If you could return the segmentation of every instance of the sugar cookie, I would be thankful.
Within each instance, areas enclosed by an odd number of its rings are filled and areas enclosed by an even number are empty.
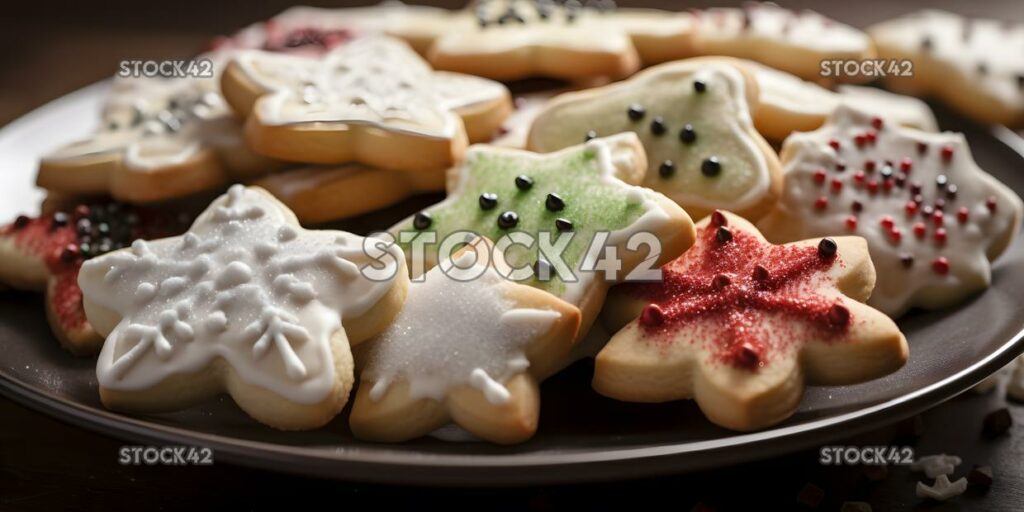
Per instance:
[[[385,37],[371,37],[352,41],[318,58],[251,51],[238,53],[224,72],[222,83],[223,94],[238,114],[247,117],[245,136],[250,146],[261,154],[290,161],[331,164],[357,162],[386,169],[410,171],[435,171],[449,167],[460,158],[468,141],[489,139],[512,108],[508,90],[499,83],[465,75],[435,72],[402,41]]]
[[[823,127],[813,132],[795,134],[786,140],[782,152],[786,176],[784,195],[772,213],[759,224],[770,241],[788,241],[846,233],[865,237],[880,279],[869,304],[892,316],[899,316],[913,306],[929,309],[946,308],[987,287],[991,279],[990,263],[1004,251],[1019,230],[1022,212],[1021,198],[976,166],[963,134],[929,133],[892,125],[881,118],[841,106]]]
[[[445,171],[413,172],[379,170],[358,164],[348,164],[339,166],[309,166],[273,174],[254,181],[253,185],[266,189],[293,211],[303,224],[314,224],[354,217],[400,203],[404,199],[419,194],[443,191],[445,187]]]
[[[214,76],[207,78],[166,78],[156,77],[116,78],[103,108],[99,129],[87,138],[64,146],[44,156],[40,161],[37,184],[44,189],[75,196],[100,195],[135,203],[146,203],[182,197],[223,187],[230,181],[243,179],[274,170],[278,164],[252,153],[242,144],[239,125],[217,90],[216,72],[222,64],[223,54],[211,53],[196,58],[209,63]]]
[[[908,59],[914,64],[910,76],[888,74],[883,78],[886,86],[912,95],[933,95],[962,113],[980,122],[1024,127],[1024,24],[995,20],[965,18],[956,14],[930,9],[916,12],[874,25],[869,30],[881,57],[897,60]]]
[[[288,430],[316,428],[330,421],[344,406],[354,379],[350,347],[383,331],[399,310],[408,286],[401,250],[341,231],[304,231],[290,211],[263,190],[237,185],[211,204],[184,235],[151,242],[135,241],[131,247],[86,262],[78,275],[88,319],[107,338],[97,364],[100,397],[107,408],[132,412],[160,412],[186,407],[217,393],[226,391],[252,418],[276,428]],[[368,275],[370,264],[381,273]]]
[[[753,127],[750,109],[757,105],[758,91],[756,83],[730,59],[700,58],[664,64],[646,70],[628,80],[592,90],[564,94],[553,99],[533,123],[528,139],[528,148],[544,153],[577,144],[591,137],[633,131],[640,136],[648,157],[648,168],[642,184],[670,197],[694,216],[703,216],[718,208],[727,208],[755,220],[773,205],[781,190],[781,169],[776,154]]]
[[[586,333],[601,306],[608,285],[643,273],[681,254],[693,241],[692,223],[684,211],[662,195],[639,186],[646,164],[643,151],[634,133],[601,138],[551,154],[537,154],[524,151],[479,145],[471,148],[464,163],[449,175],[449,198],[414,215],[389,230],[407,249],[408,258],[423,253],[423,268],[413,259],[411,267],[414,276],[437,264],[444,243],[459,242],[453,235],[466,231],[495,240],[512,267],[529,273],[520,281],[552,293],[582,310],[581,335]],[[553,248],[540,253],[540,244],[544,235],[549,235]],[[530,244],[515,242],[512,236],[531,235]],[[618,261],[618,268],[608,267]]]
[[[900,125],[927,131],[938,131],[937,123],[930,108],[921,100],[870,87],[850,85],[840,85],[835,92],[812,82],[805,81],[794,75],[751,61],[744,61],[742,65],[752,72],[758,83],[760,104],[754,115],[754,123],[759,132],[769,140],[780,142],[793,132],[814,130],[820,127],[839,104],[844,104],[885,118]]]
[[[377,441],[401,441],[422,436],[452,421],[480,438],[503,444],[522,442],[534,434],[538,421],[540,399],[537,380],[546,375],[569,353],[580,322],[580,310],[541,290],[507,280],[498,270],[501,257],[487,240],[478,239],[446,264],[439,265],[426,273],[424,281],[411,283],[406,303],[389,329],[361,348],[361,383],[355,398],[349,425],[358,438]]]
[[[86,319],[82,304],[82,294],[77,283],[79,269],[84,261],[127,246],[135,239],[151,239],[178,234],[184,231],[191,216],[186,209],[178,211],[176,207],[144,208],[108,201],[79,204],[66,209],[58,209],[33,218],[21,215],[11,224],[0,228],[0,282],[17,289],[45,292],[46,315],[52,331],[62,346],[74,355],[87,356],[97,353],[103,341]]]
[[[713,8],[695,12],[697,22],[694,42],[698,54],[736,57],[753,60],[811,81],[866,82],[872,80],[873,76],[859,75],[823,76],[823,61],[858,60],[874,58],[875,52],[871,39],[864,32],[809,10],[793,11],[771,3],[748,2],[741,8]]]
[[[891,318],[861,303],[869,297],[875,277],[864,239],[854,237],[815,239],[779,246],[769,244],[749,221],[730,213],[716,212],[698,223],[697,243],[687,253],[663,267],[663,282],[622,286],[609,296],[606,321],[614,328],[629,320],[597,356],[593,386],[601,394],[624,401],[659,402],[693,398],[711,422],[730,429],[743,431],[758,430],[785,420],[797,409],[805,384],[839,385],[856,383],[890,373],[903,366],[908,354],[907,342]]]

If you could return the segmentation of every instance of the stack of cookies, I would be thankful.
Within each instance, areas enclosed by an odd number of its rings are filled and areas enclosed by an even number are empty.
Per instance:
[[[49,317],[58,339],[75,355],[96,355],[100,398],[112,410],[140,413],[179,409],[224,392],[255,420],[282,430],[317,429],[332,421],[353,397],[348,425],[359,439],[394,442],[420,437],[450,423],[492,443],[523,443],[538,429],[542,381],[582,356],[597,356],[592,387],[603,396],[640,403],[694,399],[711,423],[748,432],[783,422],[796,411],[805,385],[847,385],[891,374],[909,358],[908,343],[894,320],[914,309],[951,309],[992,283],[991,265],[1020,231],[1022,199],[977,166],[962,134],[942,132],[922,100],[862,85],[866,77],[826,72],[822,63],[883,57],[912,61],[916,73],[884,82],[896,91],[933,95],[980,122],[1024,124],[1024,61],[1018,53],[997,59],[1001,38],[1024,39],[1024,28],[936,12],[911,14],[864,32],[812,12],[793,12],[768,3],[681,13],[617,8],[611,1],[481,0],[459,11],[396,4],[350,9],[295,8],[217,41],[206,55],[218,73],[210,79],[119,79],[114,82],[94,135],[42,156],[37,183],[50,194],[39,217],[20,217],[0,230],[0,280],[13,287],[46,290]],[[322,226],[390,207],[409,216],[364,236]],[[419,209],[406,201],[430,193],[439,202]]]

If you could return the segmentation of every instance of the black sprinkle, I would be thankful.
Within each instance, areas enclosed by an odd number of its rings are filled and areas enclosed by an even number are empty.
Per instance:
[[[680,139],[683,143],[690,144],[694,143],[697,137],[697,135],[692,125],[687,123],[680,131],[679,136]]]
[[[515,227],[518,223],[519,219],[517,214],[512,211],[506,211],[501,213],[497,221],[499,228],[504,229],[509,229]]]
[[[957,197],[958,187],[954,184],[949,184],[946,188],[946,194],[948,199],[953,200]]]
[[[991,466],[979,465],[974,465],[969,473],[968,472],[967,479],[969,485],[976,488],[985,489],[989,488],[993,482],[993,472]]]
[[[31,220],[28,216],[23,215],[19,215],[16,219],[13,226],[17,229],[22,229],[28,225]]]
[[[838,248],[837,244],[833,239],[829,238],[823,238],[818,245],[818,250],[819,256],[826,258],[830,258],[836,254]]]
[[[488,210],[492,209],[497,205],[498,201],[498,196],[493,193],[484,193],[480,195],[479,200],[478,200],[480,208],[484,210]]]
[[[909,253],[902,253],[900,256],[900,261],[903,266],[907,268],[911,267],[914,262],[914,256]]]
[[[534,183],[533,179],[525,175],[520,175],[515,178],[515,182],[516,186],[519,190],[525,191],[531,189]]]
[[[646,115],[646,111],[644,107],[638,104],[633,104],[628,107],[627,114],[630,120],[634,121],[638,121],[642,119]]]
[[[707,177],[713,177],[718,176],[721,172],[721,165],[719,159],[715,156],[711,156],[703,161],[701,167],[702,174]]]
[[[660,176],[667,178],[672,176],[675,172],[675,163],[671,160],[665,160],[660,164],[659,168],[659,172]]]
[[[565,208],[565,204],[563,199],[558,195],[554,193],[549,193],[546,199],[545,204],[547,210],[554,212],[560,211]]]
[[[584,138],[585,142],[589,141],[595,138],[597,138],[597,133],[593,130],[589,130],[586,134]]]
[[[719,243],[723,244],[728,242],[732,240],[733,236],[731,232],[728,228],[724,226],[720,226],[716,232],[716,238]]]
[[[659,136],[663,135],[667,130],[665,123],[663,118],[659,116],[654,118],[651,123],[650,126],[651,131],[654,135]]]
[[[574,226],[572,222],[567,219],[563,218],[558,218],[555,222],[556,229],[560,232],[568,232],[573,231]]]
[[[1012,417],[1008,409],[1004,407],[990,413],[985,416],[983,424],[983,434],[990,439],[1001,435],[1007,432],[1013,424]]]
[[[695,92],[699,93],[703,93],[706,91],[707,87],[706,83],[704,81],[698,80],[693,81],[693,85]]]
[[[51,229],[55,229],[57,228],[66,226],[68,224],[69,218],[67,214],[63,212],[57,212],[53,214],[53,218],[52,222]]]
[[[432,223],[432,217],[428,213],[420,212],[415,215],[413,223],[414,228],[418,230],[424,230],[430,227]]]

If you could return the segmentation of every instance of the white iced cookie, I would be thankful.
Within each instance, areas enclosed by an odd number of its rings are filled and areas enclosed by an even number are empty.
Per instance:
[[[87,138],[59,148],[41,158],[37,183],[42,188],[74,196],[109,195],[126,202],[143,203],[176,198],[221,187],[232,179],[242,179],[273,170],[277,164],[251,153],[242,143],[239,124],[219,93],[217,76],[226,54],[218,52],[197,56],[195,72],[210,72],[210,77],[180,78],[143,77],[115,79],[101,114],[99,128]]]
[[[101,400],[110,409],[134,412],[159,412],[187,407],[220,392],[227,392],[243,410],[259,421],[284,430],[317,428],[331,420],[344,406],[354,379],[350,347],[382,331],[399,310],[408,286],[402,250],[341,231],[304,231],[290,211],[261,189],[236,186],[211,204],[184,235],[150,242],[137,241],[130,247],[84,262],[79,275],[86,314],[96,330],[107,337],[96,366]]]
[[[821,126],[838,105],[843,104],[880,116],[897,124],[926,131],[937,131],[937,124],[931,109],[921,100],[870,87],[849,85],[841,85],[834,91],[786,72],[751,61],[744,61],[743,66],[754,75],[760,90],[760,104],[754,113],[754,123],[760,133],[770,140],[780,142],[793,132],[814,130]]]
[[[431,171],[447,168],[460,158],[469,141],[489,139],[512,108],[508,90],[499,83],[466,75],[436,72],[401,40],[384,37],[371,37],[352,41],[318,58],[253,51],[239,53],[229,64],[222,81],[223,93],[236,112],[248,118],[245,130],[246,140],[256,152],[290,161],[333,164],[354,161],[381,168],[411,171]]]
[[[713,8],[695,12],[696,21],[694,38],[697,54],[727,56],[750,59],[793,74],[807,80],[821,81],[864,82],[871,80],[871,76],[856,76],[822,77],[822,60],[860,60],[874,57],[875,53],[871,40],[864,32],[809,10],[796,12],[770,3],[747,2],[740,8]]]
[[[355,436],[368,440],[396,442],[424,435],[451,421],[481,438],[500,443],[522,442],[532,436],[537,427],[540,400],[537,382],[570,351],[580,322],[580,310],[546,292],[507,280],[499,270],[509,271],[499,255],[486,239],[478,239],[453,258],[429,271],[421,281],[412,282],[405,305],[389,328],[365,346],[360,355],[362,369],[360,386],[349,422]]]
[[[913,63],[913,73],[909,76],[887,75],[884,80],[887,86],[909,94],[934,96],[977,121],[1015,126],[1024,126],[1024,24],[985,19],[969,19],[956,14],[935,10],[922,10],[874,25],[869,30],[881,57],[889,59],[910,59]]]
[[[419,46],[431,41],[426,53],[431,64],[438,69],[466,73],[499,80],[511,80],[536,76],[575,80],[598,77],[622,78],[634,72],[640,67],[640,61],[629,34],[616,24],[610,23],[603,15],[612,13],[597,13],[573,0],[563,4],[550,1],[480,0],[462,11],[446,14],[426,13],[417,20],[415,15],[402,24],[388,31]],[[661,32],[648,31],[648,37],[670,44],[678,38],[688,38],[685,24],[678,24],[674,28],[661,21]]]
[[[930,309],[946,308],[987,287],[991,279],[991,262],[1005,250],[1019,229],[1022,212],[1021,199],[977,166],[961,133],[929,133],[892,125],[879,117],[845,107],[838,108],[826,124],[814,132],[793,134],[785,142],[781,153],[786,175],[783,197],[773,211],[759,224],[763,232],[773,241],[797,240],[815,236],[849,234],[866,238],[879,279],[869,303],[891,316],[899,316],[914,306]]]
[[[696,217],[707,215],[715,209],[728,209],[751,219],[758,219],[775,203],[782,186],[781,166],[774,151],[754,128],[750,112],[757,104],[759,93],[755,81],[730,58],[697,58],[663,64],[648,69],[627,80],[598,88],[563,94],[550,101],[534,121],[528,137],[528,149],[547,153],[574,145],[591,138],[631,131],[640,137],[647,155],[648,166],[643,185],[666,195]]]

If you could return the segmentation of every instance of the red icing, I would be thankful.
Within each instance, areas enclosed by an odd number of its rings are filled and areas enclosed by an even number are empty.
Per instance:
[[[851,324],[850,312],[833,297],[822,295],[819,290],[823,286],[834,286],[828,271],[841,261],[837,255],[821,256],[817,247],[776,246],[761,240],[754,234],[733,228],[712,225],[699,230],[696,244],[681,257],[663,267],[662,282],[631,285],[631,292],[649,302],[640,316],[639,324],[646,333],[659,342],[672,342],[672,334],[683,329],[692,329],[698,338],[708,340],[716,360],[742,368],[755,369],[763,364],[781,344],[798,342],[792,334],[794,322],[801,322],[811,328],[816,338],[834,340],[842,337]],[[733,236],[723,243],[717,232],[728,228]]]

